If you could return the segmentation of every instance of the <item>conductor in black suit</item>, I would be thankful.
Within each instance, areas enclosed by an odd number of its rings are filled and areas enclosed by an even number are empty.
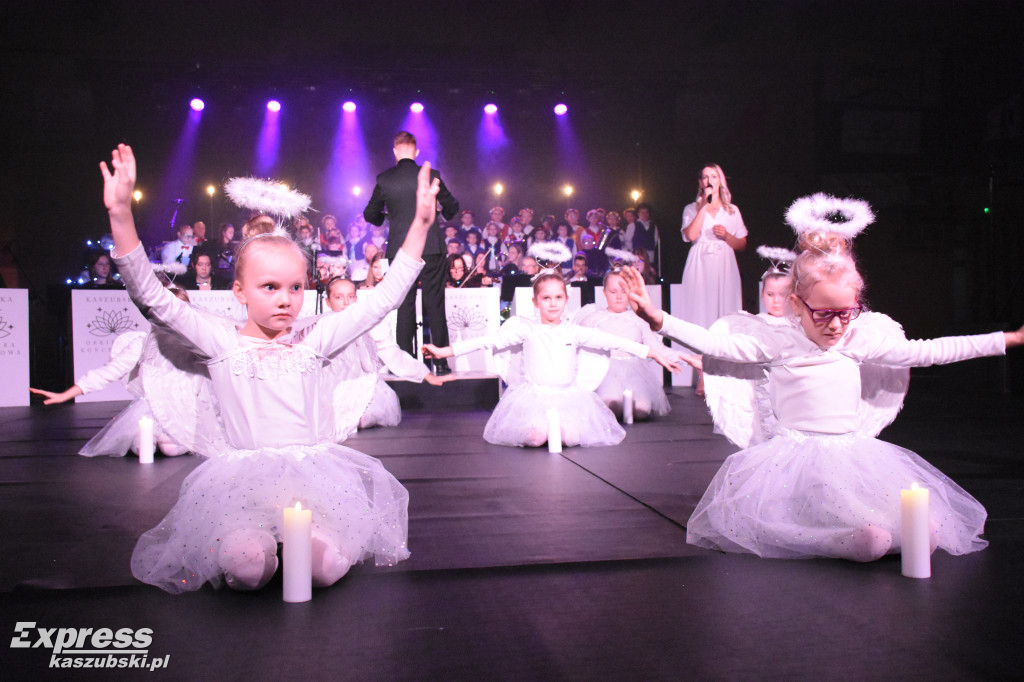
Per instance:
[[[396,255],[415,216],[417,179],[420,166],[414,161],[419,152],[415,138],[410,132],[402,131],[395,136],[393,150],[397,165],[378,175],[373,193],[364,211],[365,220],[374,225],[381,225],[387,215],[390,227],[385,255],[391,261]],[[445,346],[449,344],[444,300],[446,269],[445,242],[436,218],[428,233],[422,257],[426,264],[420,274],[423,310],[432,345]],[[413,345],[415,337],[415,301],[416,289],[412,288],[398,309],[396,340],[400,348],[410,354],[414,355]],[[459,203],[441,180],[437,199],[442,208],[441,213],[449,221],[459,212]],[[450,373],[446,359],[435,363],[435,373],[441,375]],[[432,169],[431,176],[440,180],[440,172]]]

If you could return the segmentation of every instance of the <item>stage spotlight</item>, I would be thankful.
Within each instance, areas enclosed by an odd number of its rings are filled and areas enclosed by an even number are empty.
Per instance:
[[[489,115],[493,115],[497,113],[498,109],[497,105],[492,103],[488,103],[484,108],[484,112]]]
[[[357,186],[353,186],[352,191],[353,195],[357,197],[361,195],[361,187]]]
[[[208,185],[206,189],[206,190],[208,194],[211,198],[213,197],[216,191],[216,189],[214,185]]]
[[[269,100],[266,105],[267,109],[272,112],[279,112],[281,108],[280,102],[276,100]]]
[[[563,188],[563,193],[564,193],[566,197],[570,197],[574,194],[574,190],[573,186],[569,185],[565,185]]]
[[[504,191],[504,187],[502,183],[495,183],[493,187],[493,191],[497,196],[501,196]]]
[[[140,202],[142,198],[143,194],[140,190],[135,190],[133,194],[133,197],[136,202]]]
[[[634,202],[638,201],[642,194],[641,191],[637,190],[633,190],[630,194],[631,197]]]
[[[203,100],[198,98],[193,98],[190,102],[190,106],[192,110],[197,112],[201,111],[205,108],[205,104]]]
[[[418,114],[423,112],[424,108],[423,104],[418,102],[414,102],[410,107],[410,112]]]
[[[356,104],[352,101],[346,101],[342,107],[345,112],[351,113],[356,111]]]
[[[566,115],[568,108],[564,103],[558,103],[554,108],[554,113],[559,116]]]

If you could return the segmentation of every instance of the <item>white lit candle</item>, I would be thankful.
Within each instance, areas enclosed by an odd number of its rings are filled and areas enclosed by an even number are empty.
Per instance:
[[[548,448],[550,453],[558,453],[562,452],[562,447],[560,423],[560,419],[557,410],[553,408],[547,409],[548,431]]]
[[[910,490],[901,490],[901,547],[902,575],[914,578],[927,578],[931,576],[930,564],[931,550],[930,543],[929,490],[913,483]]]
[[[139,462],[145,464],[150,464],[154,462],[155,445],[154,432],[154,422],[152,418],[148,416],[143,416],[139,421]]]
[[[312,511],[301,507],[301,503],[297,503],[295,508],[284,508],[283,545],[282,549],[283,567],[282,571],[283,583],[283,601],[294,603],[309,601],[312,595]]]
[[[623,424],[633,424],[633,390],[626,388],[623,393],[623,401],[622,405],[623,413]]]

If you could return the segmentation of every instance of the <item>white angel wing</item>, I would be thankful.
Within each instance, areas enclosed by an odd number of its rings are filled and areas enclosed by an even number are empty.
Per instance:
[[[717,431],[726,436],[733,443],[743,449],[770,438],[777,428],[777,420],[771,409],[768,388],[769,378],[766,366],[759,364],[738,363],[706,355],[703,358],[704,380],[706,400]],[[727,334],[741,333],[759,335],[771,326],[761,318],[743,312],[719,318],[709,329],[713,332]]]
[[[866,363],[862,363],[860,367],[861,379],[861,399],[859,409],[858,433],[875,437],[895,419],[902,407],[909,386],[910,372],[909,368]],[[854,322],[859,326],[869,326],[883,331],[886,335],[905,338],[905,334],[900,324],[883,314],[874,312],[865,312]]]

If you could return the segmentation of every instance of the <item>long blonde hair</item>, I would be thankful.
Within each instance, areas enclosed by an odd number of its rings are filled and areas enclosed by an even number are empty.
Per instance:
[[[727,213],[731,215],[735,212],[735,208],[732,204],[731,199],[731,192],[728,187],[728,183],[725,173],[719,165],[714,163],[709,163],[701,166],[701,173],[698,177],[698,187],[696,201],[698,204],[704,195],[703,191],[704,187],[701,178],[704,168],[713,168],[717,173],[720,181],[719,196],[721,202]]]

